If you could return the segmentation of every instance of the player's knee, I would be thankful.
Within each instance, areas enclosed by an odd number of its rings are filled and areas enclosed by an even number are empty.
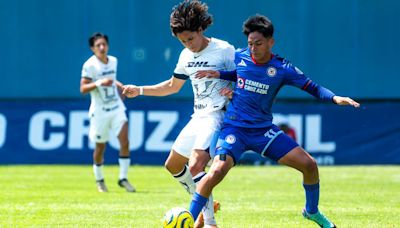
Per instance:
[[[304,168],[305,172],[310,173],[314,173],[318,172],[318,168],[316,160],[313,158],[309,158],[311,159],[307,159],[307,162],[306,160]]]
[[[164,167],[170,172],[172,172],[173,167],[171,162],[167,159],[164,164]]]
[[[224,177],[226,173],[222,167],[220,166],[217,167],[217,168],[210,170],[208,176],[209,174],[209,177],[210,181],[214,182],[218,182],[222,180]]]
[[[176,165],[178,164],[169,159],[166,159],[168,160],[164,163],[164,167],[168,170],[167,171],[174,175],[178,173],[183,171],[184,167],[184,166],[182,167],[178,165]]]
[[[194,176],[203,171],[204,171],[204,167],[206,167],[202,164],[198,163],[193,163],[195,164],[189,164],[189,168],[190,172],[192,175],[193,176]]]

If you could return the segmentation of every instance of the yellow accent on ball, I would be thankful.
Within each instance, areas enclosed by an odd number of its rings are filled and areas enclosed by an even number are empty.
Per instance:
[[[189,211],[184,208],[178,207],[174,207],[165,213],[164,217],[163,226],[165,228],[193,228],[194,226],[194,221],[193,217]]]

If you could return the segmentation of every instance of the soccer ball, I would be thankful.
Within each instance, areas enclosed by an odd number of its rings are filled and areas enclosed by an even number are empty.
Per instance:
[[[164,216],[163,227],[166,228],[178,228],[176,227],[183,228],[193,228],[194,226],[194,221],[193,217],[189,211],[183,208],[179,207],[175,207],[166,212]]]

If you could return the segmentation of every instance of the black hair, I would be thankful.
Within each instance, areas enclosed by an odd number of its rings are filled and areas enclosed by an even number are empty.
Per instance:
[[[243,26],[243,33],[247,36],[251,33],[257,31],[261,33],[262,33],[265,38],[269,38],[273,36],[274,30],[273,24],[272,23],[270,19],[265,16],[257,14],[257,15],[249,17],[244,23]]]
[[[89,41],[89,46],[92,47],[93,47],[96,40],[102,38],[104,38],[106,40],[107,44],[109,43],[108,36],[104,34],[99,32],[95,32],[92,36],[91,35],[88,41]]]
[[[201,28],[203,31],[207,29],[208,26],[212,24],[213,19],[211,14],[208,13],[208,5],[197,0],[185,0],[177,5],[173,7],[172,12],[170,16],[170,27],[172,32],[174,36],[184,31],[193,31],[191,32],[197,31]]]

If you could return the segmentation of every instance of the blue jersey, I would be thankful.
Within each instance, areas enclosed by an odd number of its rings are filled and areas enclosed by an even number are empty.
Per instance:
[[[300,88],[321,99],[326,100],[332,100],[334,94],[328,90],[314,83],[297,68],[284,58],[274,55],[270,61],[264,64],[257,64],[252,58],[248,48],[236,51],[235,55],[236,73],[236,86],[234,90],[233,97],[225,115],[224,122],[235,126],[249,128],[262,128],[272,126],[272,116],[271,107],[278,92],[285,85],[290,85]]]

